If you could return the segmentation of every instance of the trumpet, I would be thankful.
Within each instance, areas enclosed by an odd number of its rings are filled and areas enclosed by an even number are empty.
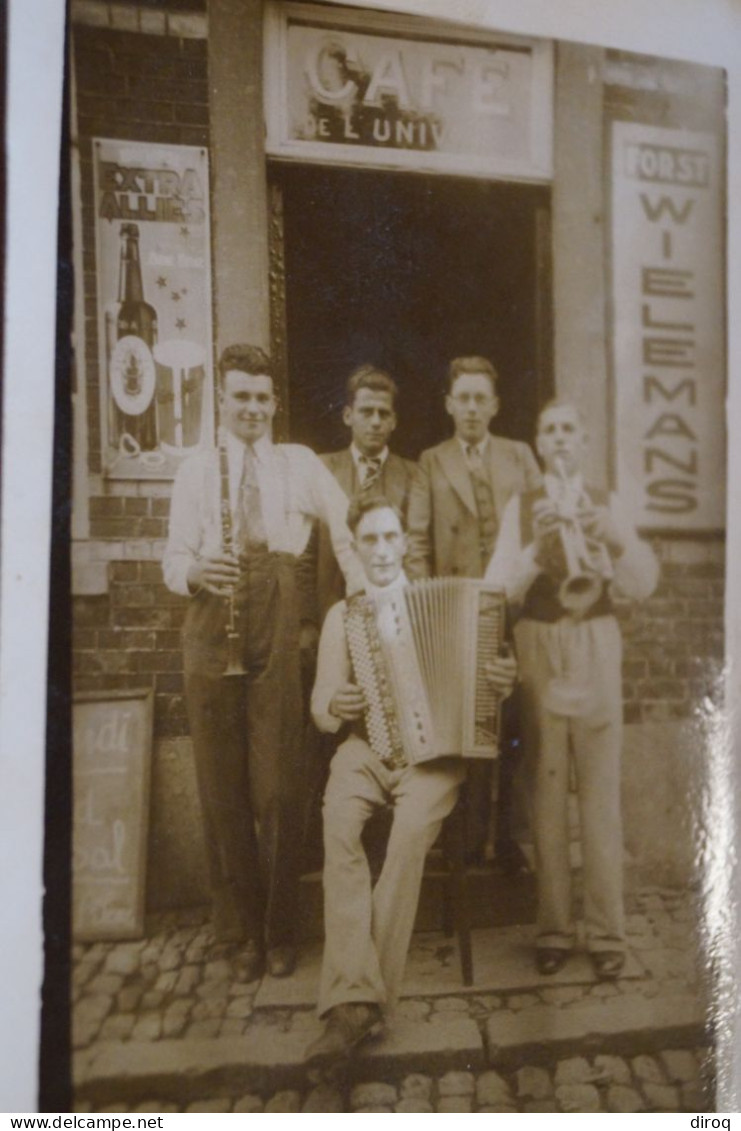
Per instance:
[[[579,520],[579,513],[588,499],[583,492],[577,497],[569,497],[569,485],[562,460],[556,459],[556,467],[564,488],[563,499],[558,508],[559,522],[558,532],[566,575],[560,582],[558,593],[560,604],[576,619],[583,617],[599,598],[603,590],[604,582],[613,576],[612,562],[604,544],[586,535]]]

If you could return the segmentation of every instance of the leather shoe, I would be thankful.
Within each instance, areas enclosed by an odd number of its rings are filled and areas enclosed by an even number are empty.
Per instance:
[[[268,973],[273,977],[279,978],[289,976],[294,972],[297,959],[296,949],[292,946],[286,945],[270,948],[267,952],[266,961]]]
[[[229,959],[234,980],[241,983],[248,983],[254,981],[262,976],[264,969],[264,956],[261,948],[255,939],[250,939],[234,947]]]
[[[565,964],[571,952],[563,948],[543,948],[536,948],[536,966],[539,973],[543,975],[552,975],[558,972]]]
[[[601,980],[612,980],[617,978],[623,969],[625,961],[625,956],[623,952],[618,951],[604,950],[606,951],[591,952],[590,955],[596,976]]]
[[[324,1032],[308,1046],[305,1055],[305,1062],[308,1068],[320,1068],[325,1069],[349,1057],[353,1050],[363,1041],[382,1032],[383,1020],[379,1006],[375,1003],[344,1003],[330,1009],[327,1016]]]

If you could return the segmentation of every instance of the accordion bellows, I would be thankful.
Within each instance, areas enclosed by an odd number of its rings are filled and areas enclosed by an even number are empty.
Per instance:
[[[486,676],[485,663],[495,658],[503,641],[505,600],[503,592],[477,579],[441,578],[410,583],[406,586],[350,597],[345,612],[346,635],[356,682],[365,694],[367,705],[365,721],[369,745],[384,763],[394,768],[452,755],[470,758],[495,758],[498,753],[499,725],[499,698]]]

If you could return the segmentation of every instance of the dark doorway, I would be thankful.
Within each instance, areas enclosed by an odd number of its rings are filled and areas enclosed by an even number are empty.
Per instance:
[[[291,439],[321,451],[338,449],[348,441],[341,420],[344,381],[355,366],[368,361],[388,370],[400,386],[399,423],[393,447],[412,459],[451,432],[443,403],[446,365],[453,356],[480,354],[492,359],[500,374],[501,410],[496,429],[504,435],[531,441],[539,401],[551,393],[549,336],[550,282],[547,256],[549,193],[548,188],[383,172],[294,166],[273,169],[283,193],[288,387]]]

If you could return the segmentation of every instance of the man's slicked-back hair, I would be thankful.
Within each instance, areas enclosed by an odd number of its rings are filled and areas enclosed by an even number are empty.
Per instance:
[[[354,497],[350,504],[347,515],[347,525],[354,536],[360,523],[364,516],[376,510],[385,509],[391,510],[398,518],[402,531],[405,531],[405,523],[399,508],[386,497],[379,493],[372,493],[366,494],[360,493]]]
[[[267,376],[273,379],[272,365],[269,357],[263,349],[254,345],[241,343],[228,346],[223,350],[218,363],[219,379],[222,388],[226,374],[230,371],[237,371],[254,376]]]
[[[539,410],[536,420],[536,425],[535,429],[536,437],[539,432],[542,419],[547,412],[553,409],[568,409],[574,412],[583,430],[586,432],[587,428],[586,420],[582,411],[576,403],[568,399],[557,397],[553,397],[546,402]]]
[[[493,395],[497,395],[498,374],[492,363],[487,359],[481,356],[467,356],[456,358],[451,361],[448,368],[447,385],[447,394],[451,394],[456,380],[461,376],[467,374],[483,374],[489,378],[492,388]]]
[[[375,392],[380,392],[389,394],[395,407],[398,395],[398,386],[387,372],[371,364],[363,364],[354,370],[347,381],[345,389],[345,405],[351,408],[360,389],[369,389]]]

